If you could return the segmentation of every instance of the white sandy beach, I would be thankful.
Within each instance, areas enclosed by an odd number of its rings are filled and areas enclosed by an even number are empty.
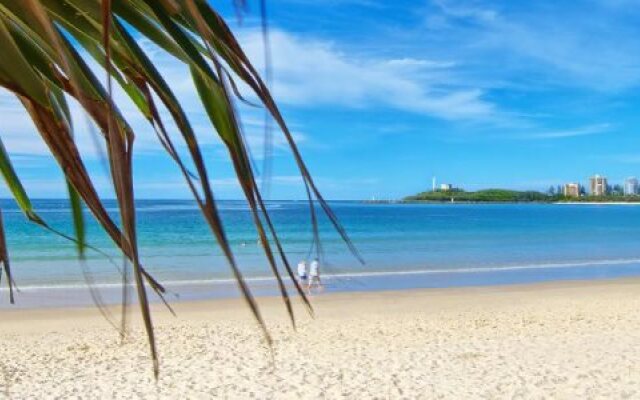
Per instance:
[[[326,295],[315,297],[318,318],[312,321],[300,311],[299,331],[292,331],[279,301],[269,298],[260,300],[274,338],[273,359],[242,302],[232,300],[176,304],[179,316],[175,319],[158,307],[155,313],[162,372],[156,384],[152,376],[145,339],[137,326],[131,340],[120,346],[116,332],[92,309],[0,310],[0,398],[117,398],[326,399],[542,398],[572,399],[640,397],[640,279],[612,281],[556,283],[535,285]]]

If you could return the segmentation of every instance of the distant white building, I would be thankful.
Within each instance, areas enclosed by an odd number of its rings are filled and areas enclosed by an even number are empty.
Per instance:
[[[607,178],[599,175],[596,175],[590,178],[590,191],[591,195],[596,196],[602,196],[607,194]]]
[[[444,184],[440,184],[440,191],[446,192],[447,191],[451,191],[453,189],[453,185],[452,184],[442,183]]]
[[[638,181],[639,180],[634,177],[630,177],[625,180],[624,185],[624,194],[627,195],[634,195],[638,194]]]

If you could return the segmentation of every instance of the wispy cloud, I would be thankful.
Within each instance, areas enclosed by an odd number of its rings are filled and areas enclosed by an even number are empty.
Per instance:
[[[570,86],[605,91],[619,91],[640,85],[640,43],[636,39],[640,33],[640,29],[635,22],[623,17],[631,11],[630,7],[613,7],[610,2],[598,1],[556,3],[550,8],[546,2],[512,3],[478,2],[464,3],[447,0],[433,0],[434,7],[426,18],[426,26],[440,35],[448,34],[451,39],[464,45],[450,49],[482,64],[490,64],[498,67],[495,72],[522,82],[522,73],[527,72],[530,76],[529,85],[532,89],[546,85]]]
[[[363,109],[377,106],[448,119],[480,119],[489,117],[496,112],[495,106],[483,98],[483,91],[475,87],[462,86],[449,76],[455,73],[455,64],[449,60],[435,60],[404,57],[400,58],[376,58],[347,53],[337,47],[334,43],[308,37],[296,36],[280,30],[273,30],[271,34],[273,64],[275,80],[274,85],[274,95],[281,103],[298,106],[323,106],[359,108]],[[260,68],[262,61],[262,38],[259,32],[255,31],[239,35],[249,56]]]
[[[608,123],[603,123],[599,124],[596,124],[564,130],[557,130],[535,133],[519,137],[522,139],[557,139],[600,134],[611,131],[612,125]]]
[[[200,101],[188,70],[181,62],[160,51],[143,39],[140,43],[174,90],[190,120],[201,145],[222,148],[222,144],[204,111]],[[0,88],[0,114],[2,118],[0,133],[3,142],[10,153],[17,161],[17,154],[23,159],[28,156],[45,156],[49,154],[48,148],[39,135],[28,114],[14,95],[5,89]],[[114,89],[114,96],[121,112],[136,134],[135,141],[136,154],[164,152],[151,126],[120,87],[116,85]],[[106,151],[98,149],[97,144],[103,147],[104,143],[97,129],[76,101],[67,96],[72,116],[76,143],[83,157],[93,159]],[[246,118],[241,119],[247,143],[254,151],[254,156],[259,159],[262,155],[262,147],[264,143],[263,116],[259,111],[249,109]],[[161,114],[170,133],[174,134],[175,143],[178,149],[185,149],[183,142],[168,112],[158,103]],[[272,139],[275,156],[289,147],[282,135],[274,134]],[[101,78],[104,71],[85,52],[81,52],[96,75]],[[298,144],[307,143],[307,137],[292,124],[293,135]]]
[[[345,177],[339,178],[323,176],[316,176],[315,181],[321,191],[332,199],[347,198],[358,198],[352,193],[357,193],[361,190],[371,190],[379,185],[378,179],[372,178],[353,178]],[[188,196],[187,187],[183,180],[177,178],[163,181],[147,180],[140,182],[135,189],[149,197],[164,197],[169,198],[179,196]],[[306,195],[303,188],[302,179],[299,175],[274,175],[269,180],[271,194],[287,193],[288,197],[304,199]],[[229,176],[210,180],[210,184],[217,195],[223,198],[243,198],[241,187],[236,177]],[[259,177],[257,181],[258,185],[262,185],[262,181]],[[4,194],[0,187],[0,195]]]
[[[482,7],[482,6],[466,4],[458,2],[454,3],[443,0],[434,0],[433,3],[440,8],[443,13],[448,17],[465,19],[467,18],[486,23],[494,23],[498,17],[498,12],[490,7]]]
[[[11,154],[11,161],[14,166],[22,170],[43,168],[49,165],[53,161],[45,156],[34,155],[28,154],[21,154]]]
[[[636,154],[613,154],[615,155],[610,155],[602,157],[600,157],[607,160],[607,161],[625,164],[640,164],[640,155]]]

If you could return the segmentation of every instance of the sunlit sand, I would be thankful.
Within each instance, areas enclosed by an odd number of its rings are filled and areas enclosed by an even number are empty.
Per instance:
[[[298,330],[293,331],[279,299],[267,298],[260,299],[274,342],[271,351],[243,303],[235,299],[176,304],[178,318],[173,318],[158,305],[155,312],[161,365],[159,381],[153,381],[146,340],[139,326],[133,328],[131,339],[121,346],[117,333],[92,309],[73,309],[0,311],[2,341],[0,345],[0,392],[15,399],[28,397],[143,398],[293,398],[515,398],[633,398],[640,395],[640,348],[639,279],[554,283],[533,285],[321,295],[313,297],[318,317],[313,321],[299,308]]]

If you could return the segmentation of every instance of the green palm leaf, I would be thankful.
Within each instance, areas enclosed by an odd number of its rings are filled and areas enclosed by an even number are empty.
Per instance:
[[[14,296],[13,285],[13,281],[8,253],[5,236],[2,214],[0,209],[0,264],[2,265],[2,269],[0,269],[0,284],[2,280],[2,274],[3,270],[4,270],[9,290],[9,295],[10,303],[14,304],[15,301]]]
[[[149,40],[189,69],[200,100],[216,134],[225,144],[244,195],[251,209],[254,223],[270,267],[293,323],[295,317],[282,273],[283,269],[311,313],[311,305],[296,280],[262,198],[234,102],[238,99],[247,102],[240,94],[236,80],[244,82],[280,128],[288,143],[301,173],[308,197],[315,241],[319,241],[315,201],[319,204],[355,255],[360,257],[330,207],[322,197],[302,159],[289,130],[266,86],[220,15],[205,0],[0,0],[0,86],[10,91],[18,98],[33,121],[42,139],[67,179],[75,237],[53,231],[75,242],[81,259],[87,247],[84,225],[83,203],[133,266],[123,270],[123,308],[128,300],[128,278],[133,279],[148,337],[155,374],[158,370],[158,359],[146,289],[148,285],[161,296],[165,289],[142,267],[137,243],[135,189],[132,174],[135,134],[112,95],[112,82],[120,86],[156,133],[159,142],[181,172],[206,222],[227,260],[240,289],[268,342],[270,338],[256,302],[253,298],[232,252],[218,210],[199,142],[185,111],[169,85],[138,44],[139,36]],[[105,147],[113,186],[117,198],[120,220],[118,225],[108,214],[88,172],[81,153],[75,144],[67,98],[74,98],[97,127]],[[29,219],[48,229],[54,231],[35,211],[0,139],[0,172],[18,205]],[[187,151],[186,156],[179,152],[158,110],[157,99],[167,111]],[[81,55],[81,50],[101,66],[107,80],[96,76]],[[7,276],[10,272],[3,232],[0,225],[0,257]]]

